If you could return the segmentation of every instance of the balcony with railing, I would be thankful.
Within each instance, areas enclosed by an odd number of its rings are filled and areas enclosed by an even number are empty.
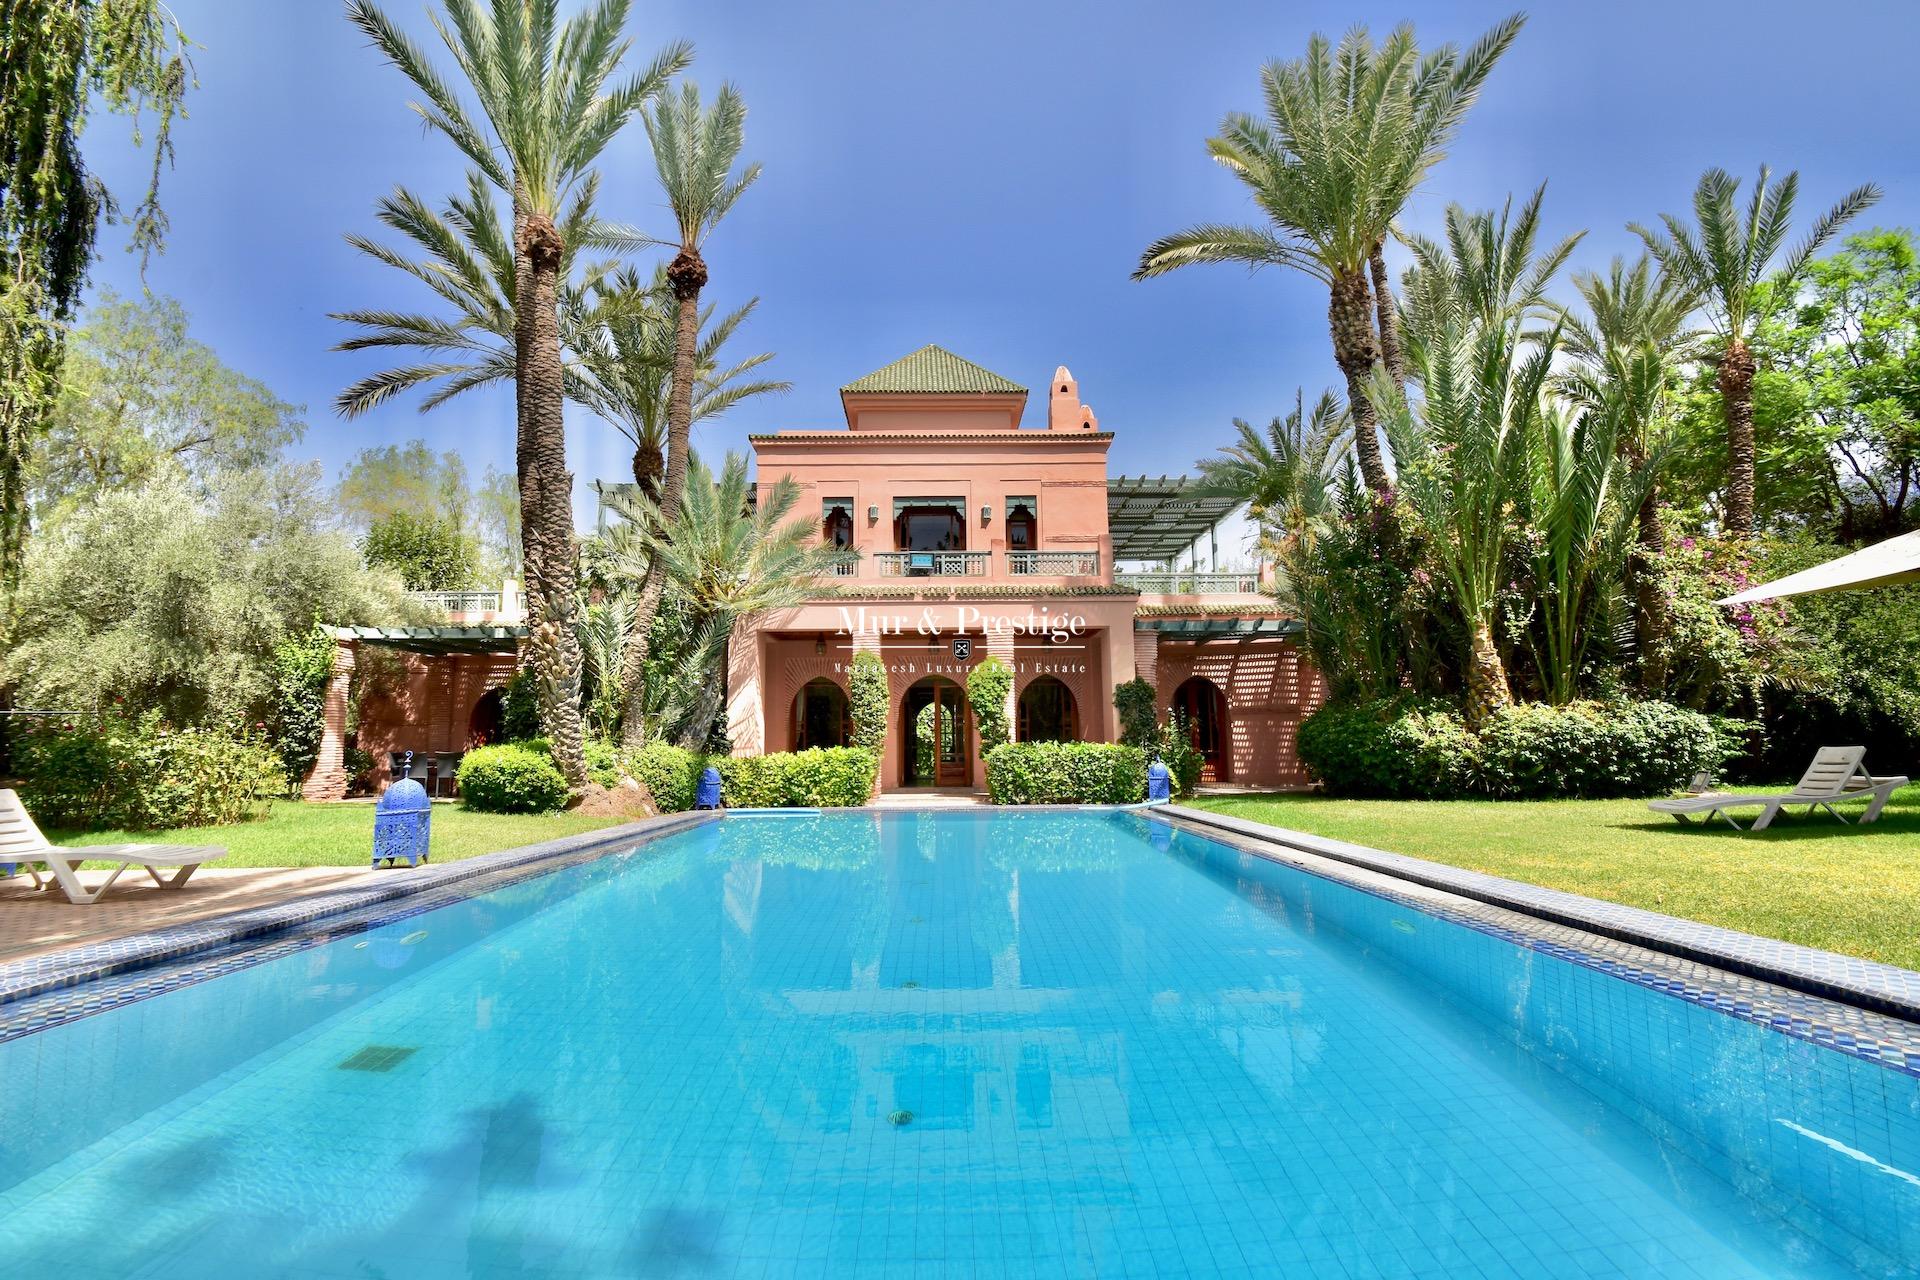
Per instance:
[[[410,594],[415,601],[430,607],[442,609],[451,613],[497,613],[501,611],[503,594],[500,590],[448,590],[444,591],[417,591]]]
[[[1013,576],[1041,576],[1099,578],[1100,573],[1100,553],[1095,551],[1063,550],[1023,551],[1009,551],[1005,553],[1008,573]]]
[[[1196,596],[1256,595],[1261,593],[1259,573],[1252,570],[1239,571],[1122,571],[1115,574],[1116,584],[1131,588],[1143,595]]]
[[[870,558],[874,564],[877,578],[889,579],[935,577],[986,578],[990,570],[991,556],[990,552],[945,551],[941,552],[875,552]]]

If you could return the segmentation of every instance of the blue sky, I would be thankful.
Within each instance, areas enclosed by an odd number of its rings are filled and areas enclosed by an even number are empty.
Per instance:
[[[1192,221],[1249,218],[1239,185],[1207,160],[1201,145],[1224,111],[1255,108],[1261,61],[1298,55],[1310,33],[1412,20],[1424,44],[1471,40],[1512,6],[1198,3],[770,3],[637,3],[633,30],[643,55],[675,37],[694,41],[699,83],[736,82],[749,105],[748,152],[766,173],[709,244],[710,296],[725,304],[763,299],[742,349],[773,350],[793,393],[746,406],[695,435],[703,451],[743,447],[747,431],[839,425],[837,386],[930,341],[1042,391],[1055,364],[1069,364],[1114,440],[1113,471],[1179,472],[1226,440],[1235,415],[1262,420],[1334,380],[1322,287],[1296,274],[1203,267],[1138,285],[1127,276],[1146,242]],[[1624,224],[1683,207],[1703,167],[1800,169],[1804,218],[1863,180],[1886,188],[1871,223],[1920,226],[1920,89],[1911,73],[1920,5],[1789,2],[1558,4],[1535,13],[1405,222],[1429,230],[1449,200],[1483,207],[1547,181],[1547,224],[1556,235],[1589,228],[1576,267],[1638,248]],[[174,224],[169,251],[149,269],[149,286],[183,300],[201,340],[308,411],[302,454],[336,472],[361,447],[417,437],[464,454],[474,472],[512,465],[511,399],[478,397],[422,415],[406,400],[353,423],[332,415],[331,397],[375,362],[329,350],[340,333],[326,313],[346,307],[422,307],[425,291],[347,248],[343,233],[374,230],[373,201],[399,181],[437,199],[463,181],[456,154],[405,110],[410,87],[368,49],[331,0],[172,0],[197,52],[199,79],[163,194]],[[627,221],[667,229],[637,124],[605,156],[604,212]],[[579,484],[624,474],[627,454],[611,431],[570,409],[570,459]],[[136,194],[142,176],[121,122],[101,116],[87,140],[92,163],[122,194]],[[95,284],[137,290],[137,267],[110,234]],[[392,0],[389,12],[424,34],[423,0]],[[1044,422],[1044,395],[1029,404],[1029,423]]]

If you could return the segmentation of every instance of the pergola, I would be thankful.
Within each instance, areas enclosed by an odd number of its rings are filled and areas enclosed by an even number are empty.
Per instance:
[[[1182,476],[1120,476],[1108,478],[1109,526],[1115,560],[1165,561],[1173,559],[1241,504],[1237,498],[1208,491],[1197,478]]]
[[[1254,618],[1222,616],[1206,618],[1137,618],[1134,624],[1135,631],[1156,631],[1162,639],[1199,639],[1240,638],[1271,635],[1295,635],[1303,630],[1302,624],[1291,618]]]
[[[370,644],[428,656],[509,654],[517,652],[520,643],[529,633],[525,625],[437,625],[432,626],[380,627],[353,626],[332,628],[335,639],[341,643]]]

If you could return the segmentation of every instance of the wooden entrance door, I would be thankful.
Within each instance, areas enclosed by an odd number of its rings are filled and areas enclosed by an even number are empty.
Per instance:
[[[970,733],[964,692],[955,682],[933,677],[912,687],[903,703],[907,756],[905,778],[908,786],[965,786],[971,783]]]

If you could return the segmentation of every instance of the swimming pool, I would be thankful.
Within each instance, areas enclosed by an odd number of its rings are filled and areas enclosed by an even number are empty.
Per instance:
[[[1920,1258],[1920,1078],[1664,994],[1379,894],[1278,864],[1129,813],[893,813],[726,819],[0,1044],[0,1271],[19,1276],[900,1276],[1907,1276]]]

